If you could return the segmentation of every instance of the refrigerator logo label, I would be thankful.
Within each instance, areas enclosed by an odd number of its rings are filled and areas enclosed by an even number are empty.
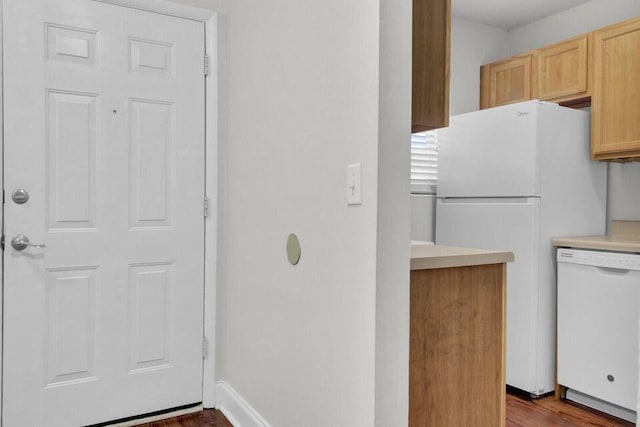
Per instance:
[[[530,113],[528,112],[522,112],[518,111],[517,113],[518,117],[525,116],[523,115],[527,115]]]

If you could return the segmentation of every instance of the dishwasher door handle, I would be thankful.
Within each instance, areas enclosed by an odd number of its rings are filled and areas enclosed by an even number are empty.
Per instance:
[[[604,274],[618,276],[622,277],[627,275],[632,272],[630,271],[632,270],[618,268],[606,267],[595,266],[594,268],[595,268],[600,272]]]

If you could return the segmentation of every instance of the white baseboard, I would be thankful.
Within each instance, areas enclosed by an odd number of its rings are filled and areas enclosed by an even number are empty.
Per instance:
[[[216,381],[216,409],[220,410],[234,427],[271,427],[239,394],[223,381]]]

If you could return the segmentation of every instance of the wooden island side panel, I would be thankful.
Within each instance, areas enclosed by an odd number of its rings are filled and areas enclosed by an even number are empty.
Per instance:
[[[410,294],[410,355],[409,390],[409,426],[504,426],[505,422],[505,321],[506,263],[475,266],[419,270],[411,271]]]

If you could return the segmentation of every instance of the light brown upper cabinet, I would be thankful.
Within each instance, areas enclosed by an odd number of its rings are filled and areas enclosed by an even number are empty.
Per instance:
[[[548,100],[567,105],[586,102],[591,95],[590,54],[590,34],[578,37],[489,64],[481,66],[480,109],[534,99]]]
[[[640,18],[635,18],[593,32],[594,44],[594,81],[592,103],[592,158],[604,160],[609,159],[625,160],[640,157]]]
[[[449,114],[450,40],[450,31],[451,11],[450,0],[413,0],[413,40],[412,51],[413,55],[412,72],[412,133],[444,127],[448,126]]]
[[[532,65],[532,55],[526,54],[482,66],[481,71],[480,108],[482,109],[529,100],[532,99],[532,87],[531,83]]]
[[[591,95],[591,74],[589,69],[590,59],[589,50],[591,46],[589,33],[585,35],[538,49],[534,53],[534,60],[537,70],[537,98],[544,100],[550,100],[563,103],[583,101]]]

